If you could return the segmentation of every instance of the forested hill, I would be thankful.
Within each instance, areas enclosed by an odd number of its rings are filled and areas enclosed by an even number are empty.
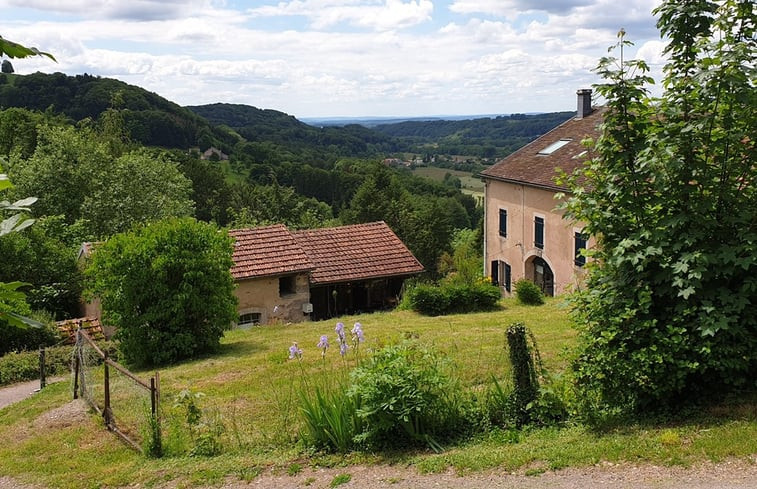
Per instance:
[[[36,73],[28,75],[0,74],[0,109],[16,107],[39,111],[51,111],[57,114],[62,114],[74,121],[79,121],[88,118],[95,120],[109,108],[120,109],[130,139],[145,145],[184,149],[197,146],[203,147],[216,146],[228,151],[239,139],[231,133],[215,127],[189,110],[145,89],[113,79],[93,76],[89,74],[70,76],[60,73],[49,74]]]
[[[395,138],[355,124],[339,127],[330,127],[320,128],[309,125],[300,121],[293,116],[272,109],[261,109],[251,106],[239,104],[216,103],[202,106],[188,106],[187,108],[213,124],[227,126],[235,131],[249,142],[264,142],[284,146],[290,151],[297,153],[305,151],[322,153],[323,151],[340,156],[365,157],[379,156],[403,149]]]
[[[557,112],[540,114],[514,114],[507,116],[487,117],[464,120],[444,120],[410,121],[388,124],[379,124],[373,128],[383,134],[399,139],[404,146],[412,147],[417,152],[424,152],[424,147],[433,147],[433,152],[439,154],[454,154],[486,157],[503,157],[574,116],[576,112]]]

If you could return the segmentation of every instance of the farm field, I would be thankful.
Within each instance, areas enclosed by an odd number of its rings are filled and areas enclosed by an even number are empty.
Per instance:
[[[159,486],[170,481],[173,487],[202,486],[232,480],[251,481],[263,473],[287,473],[315,467],[341,467],[348,472],[351,465],[391,464],[412,467],[420,473],[442,473],[451,469],[463,475],[493,469],[539,473],[547,470],[622,462],[683,466],[704,462],[718,462],[728,458],[747,460],[757,452],[757,399],[730,401],[679,420],[663,419],[647,423],[631,423],[599,431],[575,422],[558,427],[530,428],[517,432],[499,429],[452,446],[437,454],[424,449],[397,453],[354,453],[347,455],[328,455],[307,451],[297,439],[302,424],[298,408],[299,391],[315,383],[338,382],[369,350],[410,338],[432,346],[451,362],[464,390],[484,391],[495,377],[506,383],[509,374],[504,331],[514,321],[523,321],[533,332],[547,370],[558,376],[567,369],[577,333],[571,328],[565,304],[556,298],[539,307],[522,306],[507,298],[499,311],[425,318],[407,310],[339,318],[348,329],[360,321],[367,341],[342,359],[334,347],[334,321],[269,326],[227,332],[220,353],[160,370],[164,439],[167,455],[160,459],[149,459],[129,449],[105,429],[97,416],[72,409],[70,386],[64,382],[50,386],[34,397],[0,411],[0,473],[24,482],[60,488],[137,486]],[[176,397],[186,389],[196,396],[198,406],[223,427],[217,436],[224,450],[213,457],[176,455],[183,440],[171,433],[183,421]],[[322,333],[333,341],[324,360],[316,346]],[[302,363],[288,359],[288,349],[295,341],[303,351]]]
[[[480,178],[468,172],[428,166],[415,168],[413,171],[416,175],[425,177],[440,182],[444,180],[444,176],[448,173],[460,179],[462,184],[462,189],[471,193],[478,193],[483,194],[484,185]]]

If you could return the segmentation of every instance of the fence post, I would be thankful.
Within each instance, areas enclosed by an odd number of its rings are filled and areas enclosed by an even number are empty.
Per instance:
[[[40,390],[44,388],[46,385],[45,359],[45,348],[40,346],[39,354],[39,358],[40,380]]]
[[[76,333],[76,338],[74,356],[74,378],[73,395],[73,399],[78,399],[79,372],[80,368],[80,343],[81,339],[79,329]]]
[[[112,419],[110,401],[109,376],[108,354],[105,351],[103,364],[104,366],[104,404],[103,415],[106,426],[110,428]]]

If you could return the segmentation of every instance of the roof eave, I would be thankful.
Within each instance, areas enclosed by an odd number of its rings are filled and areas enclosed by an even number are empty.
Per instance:
[[[542,184],[520,180],[481,174],[481,178],[485,180],[493,180],[502,182],[515,184],[527,186],[555,192],[561,192],[570,193],[570,190],[568,188],[557,185],[550,185]]]
[[[368,276],[356,277],[333,281],[313,281],[311,278],[311,286],[323,286],[356,281],[362,281],[379,279],[386,278],[407,277],[419,274],[425,271],[425,268],[414,272],[399,273],[384,275],[374,275]]]

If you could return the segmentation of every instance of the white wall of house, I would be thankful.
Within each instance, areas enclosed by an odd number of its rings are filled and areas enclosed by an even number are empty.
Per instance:
[[[523,278],[534,279],[535,271],[534,260],[539,257],[551,268],[554,278],[554,294],[558,295],[570,290],[578,284],[583,274],[583,268],[575,264],[575,233],[581,231],[582,226],[563,219],[563,213],[555,209],[559,203],[555,198],[555,191],[515,183],[487,180],[485,191],[486,218],[485,223],[486,244],[485,249],[485,265],[487,269],[487,275],[492,276],[492,261],[500,261],[510,266],[512,284]],[[535,242],[535,217],[541,217],[544,222],[543,247],[538,247]],[[500,210],[506,211],[507,216],[506,237],[500,234]],[[498,272],[500,284],[504,293],[504,267]]]

